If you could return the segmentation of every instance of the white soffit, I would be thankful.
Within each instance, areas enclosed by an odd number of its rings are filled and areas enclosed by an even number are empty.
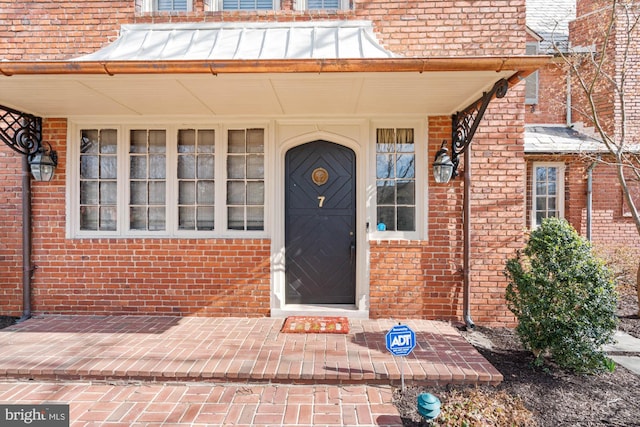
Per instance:
[[[309,73],[291,74],[222,74],[218,75],[186,74],[124,75],[53,75],[31,76],[20,75],[0,78],[0,104],[43,117],[108,116],[128,115],[141,116],[244,116],[267,115],[275,116],[332,115],[447,115],[464,108],[477,99],[498,80],[512,75],[514,71],[459,71],[454,72],[396,73],[341,73],[321,74]]]

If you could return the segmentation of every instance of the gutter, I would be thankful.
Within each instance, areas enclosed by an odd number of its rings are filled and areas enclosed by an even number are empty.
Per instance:
[[[138,60],[81,61],[77,60],[51,61],[0,61],[0,74],[7,77],[17,75],[51,75],[60,74],[83,75],[151,74],[195,74],[250,73],[333,73],[356,72],[410,72],[493,71],[516,70],[510,81],[512,85],[550,61],[551,56],[514,56],[512,57],[440,57],[418,58],[330,59],[280,59],[258,60]]]

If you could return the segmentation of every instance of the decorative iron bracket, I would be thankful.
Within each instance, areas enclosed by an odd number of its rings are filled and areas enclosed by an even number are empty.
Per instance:
[[[31,156],[40,150],[42,143],[42,119],[38,117],[7,107],[0,105],[0,139],[8,146],[22,155]]]
[[[453,176],[457,176],[457,169],[459,162],[459,156],[469,149],[476,131],[492,98],[503,98],[506,94],[509,86],[507,79],[501,79],[495,83],[492,89],[488,92],[483,93],[483,96],[463,110],[452,115],[452,152],[451,159],[454,165]]]

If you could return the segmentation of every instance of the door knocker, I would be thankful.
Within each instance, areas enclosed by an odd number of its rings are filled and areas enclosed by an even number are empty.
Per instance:
[[[319,167],[315,169],[314,169],[311,175],[311,178],[314,183],[319,186],[324,185],[328,180],[328,173],[326,169]]]

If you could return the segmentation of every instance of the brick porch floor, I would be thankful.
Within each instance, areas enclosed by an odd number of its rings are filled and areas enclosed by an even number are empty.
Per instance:
[[[503,377],[448,323],[413,320],[405,322],[416,332],[417,346],[410,356],[395,359],[385,348],[385,334],[395,323],[390,320],[350,320],[350,333],[345,335],[285,334],[279,332],[284,319],[141,317],[46,316],[32,319],[0,331],[0,403],[33,404],[58,402],[70,404],[71,427],[100,426],[257,426],[403,426],[392,400],[392,383],[399,384],[402,369],[406,384],[465,383],[499,383]]]
[[[503,376],[481,356],[449,323],[421,320],[413,320],[406,322],[416,333],[417,346],[408,357],[394,357],[385,349],[385,334],[395,324],[390,320],[350,320],[349,334],[293,334],[279,333],[284,319],[262,318],[257,319],[231,318],[114,316],[110,317],[76,316],[48,316],[32,319],[0,331],[0,377],[18,378],[79,380],[212,381],[331,384],[398,383],[403,370],[405,383],[458,384],[498,384]]]

